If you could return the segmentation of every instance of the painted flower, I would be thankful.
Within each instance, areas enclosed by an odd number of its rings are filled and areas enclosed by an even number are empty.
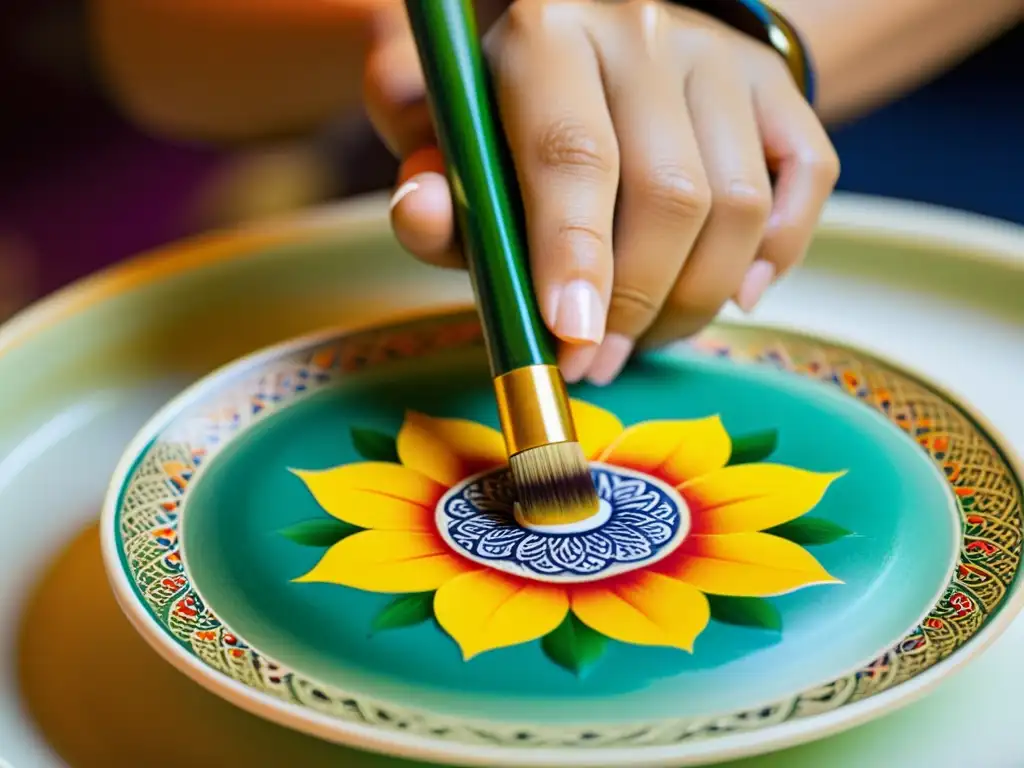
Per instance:
[[[736,463],[737,448],[717,416],[700,419],[647,421],[626,428],[612,412],[575,400],[572,407],[583,449],[590,460],[650,477],[676,490],[689,509],[689,530],[666,556],[634,570],[580,583],[555,583],[508,573],[465,557],[448,543],[437,528],[436,509],[443,496],[466,479],[505,464],[504,442],[499,431],[468,420],[434,418],[410,411],[394,443],[398,461],[367,461],[319,471],[293,470],[327,513],[358,530],[332,545],[313,569],[296,581],[330,583],[380,593],[428,595],[436,621],[457,642],[466,660],[489,650],[521,644],[548,636],[570,620],[607,638],[635,645],[673,647],[689,651],[712,617],[709,600],[779,595],[813,585],[839,582],[796,539],[775,534],[816,506],[839,473],[818,473],[773,463]]]

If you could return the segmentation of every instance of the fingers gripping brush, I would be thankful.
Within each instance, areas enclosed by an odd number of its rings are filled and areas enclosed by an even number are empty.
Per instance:
[[[465,250],[483,328],[516,497],[519,521],[532,525],[567,524],[589,518],[598,511],[598,499],[586,459],[576,435],[565,384],[556,364],[554,341],[543,322],[535,300],[525,254],[521,201],[511,169],[479,42],[471,0],[405,0],[422,67],[438,136],[447,166],[461,239]]]

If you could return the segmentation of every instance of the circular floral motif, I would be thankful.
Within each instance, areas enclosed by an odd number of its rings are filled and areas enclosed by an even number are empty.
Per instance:
[[[681,496],[670,486],[646,474],[622,468],[593,463],[590,468],[600,502],[600,511],[592,519],[569,525],[535,526],[521,524],[514,515],[514,491],[510,474],[503,468],[476,475],[452,487],[436,506],[436,519],[439,531],[448,544],[468,558],[498,570],[542,581],[577,582],[596,580],[648,566],[671,553],[685,537],[689,528],[689,512]]]
[[[315,717],[330,717],[366,728],[456,744],[531,750],[617,748],[674,750],[673,755],[694,757],[684,745],[707,738],[748,739],[754,730],[819,720],[847,725],[871,698],[885,694],[889,705],[905,698],[906,682],[927,684],[979,634],[1000,629],[991,619],[1018,591],[1022,523],[1020,479],[991,436],[944,395],[917,380],[857,353],[774,331],[734,330],[704,340],[703,350],[720,357],[775,367],[831,385],[864,403],[916,439],[949,480],[964,514],[964,548],[948,589],[925,620],[894,647],[857,671],[765,706],[714,717],[572,726],[474,721],[376,699],[359,691],[327,689],[240,643],[200,601],[180,563],[176,531],[179,511],[193,474],[185,469],[211,460],[255,414],[272,412],[302,393],[333,383],[337,376],[390,361],[384,342],[411,331],[406,327],[349,336],[275,362],[260,380],[277,382],[267,401],[239,388],[239,411],[225,407],[156,437],[123,481],[117,503],[106,510],[104,534],[120,558],[120,576],[130,580],[132,614],[161,627],[160,645],[174,644],[176,664],[200,665],[211,684],[224,675],[237,685],[282,700],[309,714],[293,716],[308,731]],[[342,492],[358,466],[359,489],[365,488],[367,466],[349,465],[324,472],[299,474],[333,517],[354,517],[361,531],[334,545],[365,555],[415,556],[423,570],[405,569],[405,583],[371,581],[362,559],[347,571],[336,558],[305,581],[322,581],[416,598],[432,587],[426,577],[436,579],[441,608],[475,609],[479,619],[493,620],[499,589],[478,590],[486,571],[459,571],[440,548],[451,549],[434,530],[437,496],[433,485],[410,483],[411,474],[376,464],[376,479],[391,499],[396,489],[422,502],[424,517],[409,515],[404,546],[394,547],[401,516],[394,509],[377,531],[366,518],[366,505],[352,505]],[[657,471],[687,499],[690,521],[685,541],[659,565],[659,572],[689,579],[708,592],[732,563],[720,558],[727,535],[708,526],[704,513],[709,502],[722,514],[730,502],[759,492],[773,514],[781,510],[764,470],[744,483],[710,481],[747,468],[722,465],[750,447],[729,444],[715,422],[705,420],[673,425],[671,441],[660,440],[652,424],[631,427],[644,445],[700,445],[702,450],[685,464],[661,461]],[[508,626],[521,631],[516,638],[482,638],[478,622],[437,620],[470,655],[544,634],[525,625],[552,618],[542,610],[557,587],[536,583],[522,591],[544,590],[545,603],[529,602]],[[475,315],[425,325],[411,356],[481,338]],[[623,449],[622,425],[598,420],[576,413],[592,435],[592,456],[614,464],[638,459]],[[427,461],[440,453],[436,441],[409,453],[446,490],[463,480],[444,475],[455,449],[444,451],[435,467]],[[822,582],[823,570],[793,570],[795,550],[775,564],[791,577],[790,590]],[[599,620],[596,586],[571,591],[572,609]],[[622,577],[664,601],[673,578],[643,581],[644,570]],[[476,460],[484,443],[501,455],[501,435],[488,442],[476,431],[467,433],[463,452]],[[746,580],[744,596],[783,594],[778,578],[770,581]],[[596,625],[607,634],[635,634],[642,626],[622,622],[620,613],[614,623]],[[688,647],[695,632],[671,626],[673,646]],[[734,541],[728,551],[747,560],[755,551]],[[758,531],[770,524],[760,514],[745,520]],[[786,519],[797,519],[809,509],[789,506]],[[428,548],[424,532],[428,526],[439,547]],[[813,474],[788,477],[806,488]],[[752,526],[740,535],[749,542],[759,535]]]

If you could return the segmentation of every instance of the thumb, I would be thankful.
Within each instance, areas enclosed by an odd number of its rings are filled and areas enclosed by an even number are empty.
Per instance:
[[[455,241],[454,216],[450,189],[444,174],[443,160],[440,152],[435,146],[413,152],[403,163],[399,175],[398,186],[391,199],[391,221],[397,240],[412,255],[427,263],[445,267],[464,267],[465,263]]]

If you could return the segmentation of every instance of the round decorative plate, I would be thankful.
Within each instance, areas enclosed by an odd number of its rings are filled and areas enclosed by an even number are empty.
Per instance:
[[[788,332],[727,326],[712,328],[696,344],[638,358],[610,388],[573,387],[573,410],[602,504],[599,514],[581,526],[527,527],[516,521],[479,328],[471,312],[427,318],[393,327],[303,339],[241,360],[192,387],[155,417],[130,447],[113,480],[101,522],[105,557],[117,598],[140,632],[172,663],[237,705],[292,727],[354,746],[441,762],[483,765],[696,765],[771,749],[848,727],[911,698],[973,652],[1017,585],[1022,530],[1021,481],[996,438],[963,405],[914,376],[863,353]]]

